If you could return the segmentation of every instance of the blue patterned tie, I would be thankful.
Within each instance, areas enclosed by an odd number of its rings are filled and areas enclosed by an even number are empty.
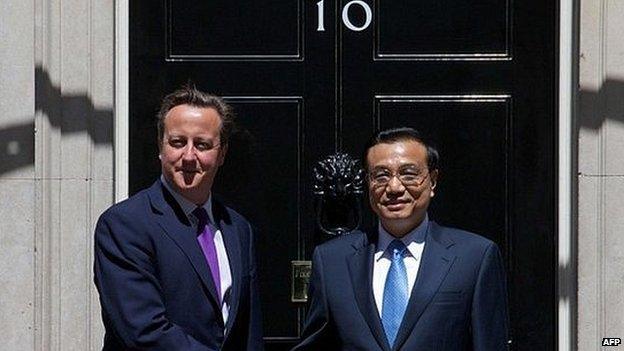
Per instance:
[[[405,244],[399,240],[393,240],[388,247],[388,251],[391,255],[391,265],[388,272],[384,288],[382,310],[382,322],[389,343],[391,347],[393,346],[401,323],[407,306],[408,298],[408,285],[406,268],[403,259],[406,248]]]

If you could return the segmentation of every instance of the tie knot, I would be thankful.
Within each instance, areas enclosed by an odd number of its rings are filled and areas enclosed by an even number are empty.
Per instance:
[[[405,244],[400,240],[396,239],[390,243],[388,247],[388,251],[392,254],[393,257],[402,257],[406,249],[406,248]]]
[[[209,223],[208,222],[208,215],[206,210],[202,207],[197,207],[196,209],[192,211],[193,215],[198,219],[198,227],[202,229],[203,231],[203,226],[204,226]]]

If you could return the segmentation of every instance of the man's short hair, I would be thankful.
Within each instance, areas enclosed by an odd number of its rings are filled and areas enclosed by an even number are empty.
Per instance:
[[[397,127],[376,132],[369,140],[366,144],[365,147],[362,159],[362,163],[366,169],[368,168],[367,159],[369,150],[374,146],[380,144],[390,144],[401,141],[415,141],[425,146],[427,154],[427,166],[430,171],[437,170],[439,165],[439,154],[437,150],[420,132],[413,128],[407,127]]]
[[[233,130],[235,125],[233,112],[231,107],[226,103],[220,97],[200,91],[193,84],[186,84],[163,98],[160,108],[157,114],[158,144],[160,149],[164,136],[164,127],[165,119],[169,111],[175,107],[184,104],[200,108],[211,108],[215,109],[221,118],[220,141],[220,145],[226,145]]]

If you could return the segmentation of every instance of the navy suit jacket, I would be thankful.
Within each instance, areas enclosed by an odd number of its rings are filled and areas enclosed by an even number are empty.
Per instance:
[[[262,350],[261,317],[257,290],[252,231],[248,222],[239,214],[215,201],[212,207],[215,220],[222,232],[232,275],[229,317],[225,325],[207,262],[196,239],[196,231],[173,197],[158,180],[149,188],[110,208],[100,216],[95,232],[95,283],[99,291],[104,324],[106,331],[103,350],[188,350],[198,351],[221,350]]]
[[[317,247],[314,252],[309,293],[310,305],[301,343],[293,350],[403,350],[407,351],[464,350],[492,351],[497,350],[507,350],[508,324],[505,274],[498,247],[491,241],[472,233],[440,226],[434,222],[430,222],[419,270],[395,344],[393,348],[388,344],[372,292],[372,272],[377,233],[367,234],[358,231],[336,238]]]

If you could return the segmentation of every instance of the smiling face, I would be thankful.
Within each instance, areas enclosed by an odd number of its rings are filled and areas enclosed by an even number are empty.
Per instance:
[[[392,235],[396,237],[402,237],[421,223],[424,218],[431,199],[433,196],[437,178],[437,170],[429,171],[427,167],[427,150],[424,145],[416,141],[407,139],[394,142],[377,144],[369,149],[367,155],[369,195],[369,199],[372,210],[377,214],[383,227]],[[384,172],[391,175],[385,184],[378,184],[370,175],[377,172]],[[422,183],[409,182],[410,173],[426,175]],[[405,185],[400,179],[402,177],[408,180]]]
[[[208,199],[214,179],[218,169],[223,163],[227,149],[226,144],[220,144],[221,118],[215,109],[198,107],[183,104],[174,107],[167,114],[164,120],[164,127],[162,143],[160,147],[160,156],[162,173],[169,183],[177,192],[190,201],[198,205],[202,204]]]

